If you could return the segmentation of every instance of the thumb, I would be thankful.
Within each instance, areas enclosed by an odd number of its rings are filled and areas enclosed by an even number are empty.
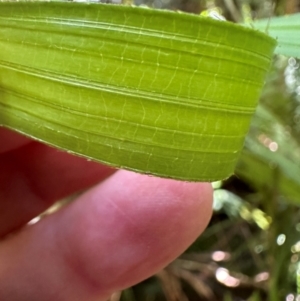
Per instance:
[[[112,292],[132,285],[154,274],[173,260],[189,246],[205,228],[211,216],[212,191],[209,184],[189,183],[146,176],[124,171],[119,171],[105,181],[84,194],[79,199],[62,210],[44,219],[40,222],[7,239],[0,246],[0,300],[47,301],[75,301],[105,300]]]

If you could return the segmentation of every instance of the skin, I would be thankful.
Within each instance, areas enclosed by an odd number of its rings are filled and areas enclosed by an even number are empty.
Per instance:
[[[206,227],[211,216],[212,194],[211,184],[205,183],[190,183],[147,176],[121,170],[116,170],[63,152],[31,140],[9,130],[0,127],[0,237],[0,301],[96,301],[107,300],[112,293],[137,283],[159,271],[184,251],[199,235]],[[57,200],[87,188],[90,188],[68,206],[33,225],[22,227],[34,217],[45,210]]]

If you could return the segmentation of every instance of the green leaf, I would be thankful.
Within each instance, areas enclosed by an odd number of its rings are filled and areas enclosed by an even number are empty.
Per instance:
[[[225,178],[232,174],[269,67],[276,41],[259,32],[237,25],[197,16],[142,8],[110,5],[54,2],[1,2],[0,7],[0,124],[52,145],[86,157],[118,167],[161,176],[186,180],[211,181]]]
[[[299,104],[298,98],[293,87],[297,87],[296,82],[293,86],[286,76],[293,78],[297,81],[299,74],[296,63],[293,66],[288,59],[281,56],[274,59],[274,63],[267,79],[260,99],[260,103],[252,119],[250,130],[246,138],[245,145],[236,167],[235,173],[257,191],[263,195],[267,195],[266,200],[268,205],[270,195],[276,195],[281,204],[282,200],[300,203],[300,167],[299,163],[300,137],[299,125],[297,115]]]
[[[257,28],[263,31],[267,31],[271,36],[277,39],[278,45],[275,51],[278,54],[282,54],[286,56],[291,56],[295,57],[300,58],[300,13],[297,14],[278,17],[274,17],[269,20],[267,19],[259,20],[254,23],[255,28]]]
[[[251,131],[251,134],[247,136],[244,150],[236,168],[236,174],[251,184],[256,188],[264,190],[276,188],[277,192],[295,202],[299,202],[300,192],[299,193],[300,183],[300,178],[299,158],[299,142],[295,140],[292,136],[286,134],[286,125],[282,124],[276,116],[264,106],[260,105],[253,119]]]

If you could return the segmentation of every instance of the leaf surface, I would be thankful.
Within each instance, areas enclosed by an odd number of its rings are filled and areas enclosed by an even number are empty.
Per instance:
[[[275,41],[262,33],[237,25],[192,15],[132,7],[97,4],[52,2],[20,2],[16,3],[2,2],[0,6],[0,124],[16,130],[41,141],[100,162],[145,173],[184,180],[209,181],[228,177],[233,171],[268,69],[275,45]]]
[[[278,17],[274,17],[269,20],[265,19],[259,20],[254,23],[255,28],[257,28],[263,31],[267,31],[269,35],[273,37],[278,41],[278,45],[275,51],[278,54],[282,54],[286,56],[291,56],[295,57],[300,58],[300,13],[296,13],[298,14],[289,15]]]

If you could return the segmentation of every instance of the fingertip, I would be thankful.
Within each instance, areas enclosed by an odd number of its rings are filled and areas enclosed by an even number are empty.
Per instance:
[[[90,279],[90,283],[97,283],[112,291],[118,290],[132,285],[152,275],[164,267],[182,253],[201,233],[205,228],[210,220],[212,209],[212,189],[210,184],[190,183],[152,177],[125,171],[119,171],[100,185],[81,197],[71,210],[65,211],[68,216],[63,219],[64,223],[73,223],[69,220],[76,219],[77,226],[69,227],[60,238],[69,242],[66,253],[70,254],[69,249],[76,250],[73,254],[73,262],[81,272],[85,279]]]
[[[210,184],[189,183],[146,176],[124,171],[118,171],[102,183],[81,196],[78,200],[62,210],[52,215],[3,243],[0,255],[3,264],[0,270],[0,279],[10,296],[10,300],[19,300],[21,296],[25,300],[58,300],[48,294],[53,291],[62,300],[104,300],[109,294],[140,282],[160,270],[182,253],[198,236],[205,229],[211,214],[212,190]],[[0,291],[0,300],[6,294]]]

